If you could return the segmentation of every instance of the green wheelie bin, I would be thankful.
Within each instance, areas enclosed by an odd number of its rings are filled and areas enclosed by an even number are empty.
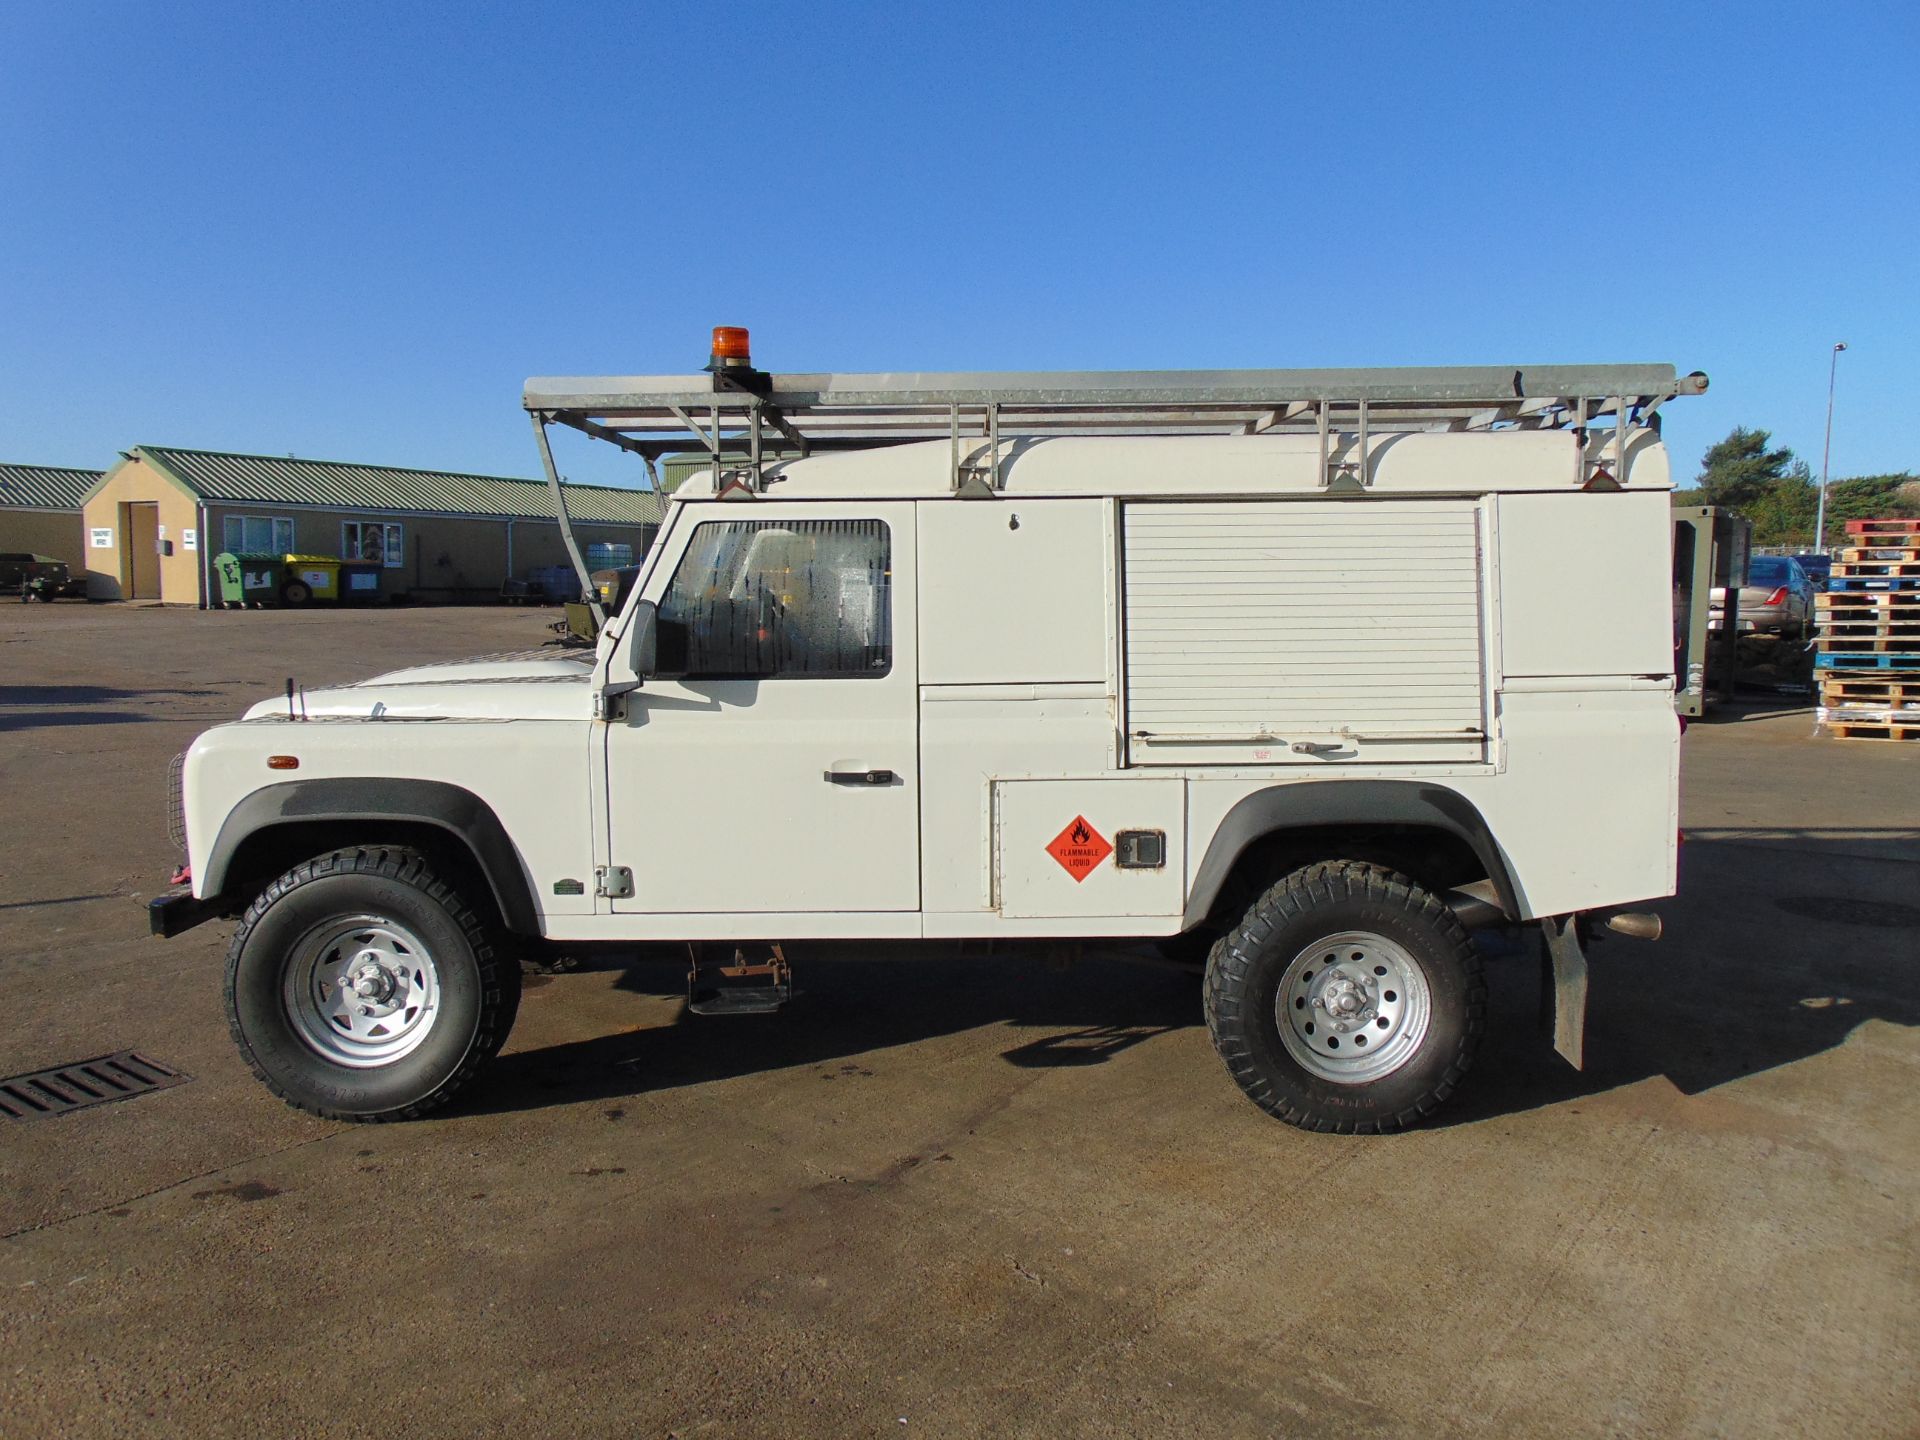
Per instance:
[[[225,608],[254,607],[278,604],[285,566],[283,556],[269,554],[222,552],[214,560],[219,602]]]

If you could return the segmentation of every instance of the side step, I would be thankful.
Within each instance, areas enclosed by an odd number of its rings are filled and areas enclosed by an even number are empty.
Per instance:
[[[688,1009],[703,1016],[773,1013],[792,998],[791,971],[780,944],[724,947],[689,944],[691,962],[688,977]],[[721,962],[713,957],[723,952],[731,957]]]

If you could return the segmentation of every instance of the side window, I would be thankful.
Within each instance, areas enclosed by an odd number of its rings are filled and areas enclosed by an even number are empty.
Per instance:
[[[659,674],[687,679],[857,678],[886,675],[891,665],[890,545],[887,525],[877,520],[705,522],[697,526],[660,604],[656,624]]]
[[[223,522],[224,549],[235,553],[282,554],[291,552],[294,546],[293,523],[290,519],[254,516],[228,515]]]
[[[399,568],[404,562],[403,528],[397,523],[347,521],[342,523],[341,555],[343,559],[379,564],[386,568]]]

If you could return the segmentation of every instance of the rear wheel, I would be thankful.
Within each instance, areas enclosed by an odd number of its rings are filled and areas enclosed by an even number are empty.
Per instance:
[[[1294,871],[1259,897],[1210,955],[1205,1011],[1214,1044],[1237,1083],[1262,1109],[1302,1129],[1348,1133],[1384,1133],[1416,1124],[1447,1099],[1470,1064],[1485,1024],[1486,994],[1479,956],[1451,910],[1402,874],[1362,862],[1329,862]]]
[[[283,584],[280,593],[283,603],[291,607],[303,606],[310,602],[313,593],[311,587],[303,581],[293,580]]]
[[[226,989],[230,1024],[235,1041],[257,1077],[291,1105],[328,1118],[368,1122],[415,1118],[445,1103],[474,1078],[505,1040],[519,1003],[520,971],[473,908],[414,851],[395,847],[343,849],[297,866],[272,884],[248,909],[230,947]]]

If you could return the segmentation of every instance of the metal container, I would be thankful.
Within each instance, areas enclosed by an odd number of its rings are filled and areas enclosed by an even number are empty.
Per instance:
[[[341,561],[339,569],[339,599],[346,604],[364,604],[376,602],[382,594],[382,565],[376,561]]]
[[[284,557],[285,574],[280,586],[282,602],[290,606],[298,606],[314,601],[334,602],[340,598],[340,579],[343,562],[336,557],[290,554]]]

